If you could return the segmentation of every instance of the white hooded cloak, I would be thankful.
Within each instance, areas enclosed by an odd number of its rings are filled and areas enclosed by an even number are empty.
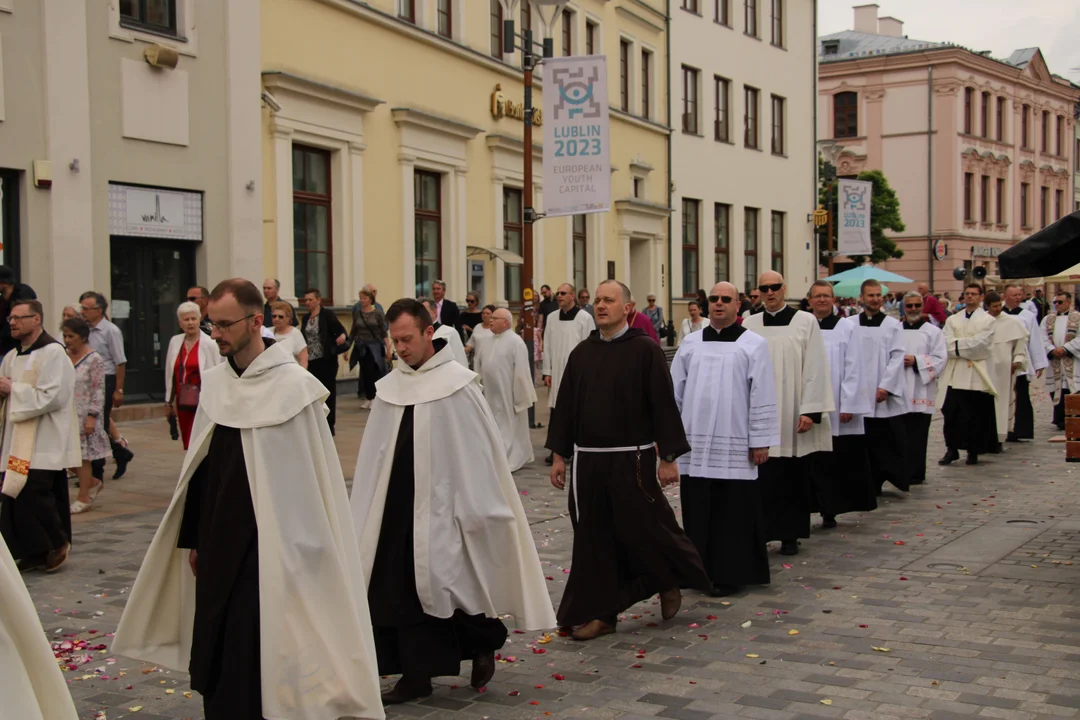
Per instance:
[[[1028,363],[1027,351],[1029,338],[1024,322],[1017,317],[1003,312],[994,319],[994,331],[990,354],[987,360],[987,371],[995,387],[998,391],[995,400],[996,423],[999,442],[1004,442],[1011,426],[1016,404],[1015,377],[1026,374]],[[1020,367],[1014,372],[1012,368],[1013,363],[1018,363]]]
[[[529,366],[528,350],[523,340],[513,332],[505,331],[484,342],[476,357],[476,371],[480,376],[485,397],[501,433],[511,471],[515,472],[534,459],[534,453],[528,425],[528,409],[536,403],[536,394]]]

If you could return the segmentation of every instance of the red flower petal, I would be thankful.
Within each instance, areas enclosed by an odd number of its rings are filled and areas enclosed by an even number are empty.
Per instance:
[[[564,675],[560,674],[553,674],[552,676],[555,680],[560,681],[566,680],[565,679]]]

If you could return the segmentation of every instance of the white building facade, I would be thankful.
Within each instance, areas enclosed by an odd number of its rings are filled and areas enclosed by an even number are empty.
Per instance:
[[[701,288],[707,290],[719,281],[729,281],[742,291],[757,284],[759,273],[771,268],[781,272],[787,281],[789,299],[802,298],[815,276],[813,226],[808,217],[815,207],[816,143],[813,121],[816,75],[815,0],[674,0],[671,4],[672,200],[673,214],[671,275],[676,317],[686,315],[685,304]]]

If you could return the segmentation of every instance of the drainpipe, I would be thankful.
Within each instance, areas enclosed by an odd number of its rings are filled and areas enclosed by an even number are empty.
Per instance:
[[[818,148],[817,144],[818,122],[818,35],[817,22],[818,0],[813,0],[813,16],[811,46],[812,60],[812,108],[813,118],[811,130],[811,145],[813,174],[812,201],[809,207],[816,209],[818,205],[818,189],[820,179],[818,173]],[[820,236],[817,231],[817,226],[813,224],[811,247],[812,274],[815,281],[819,278],[820,256],[819,240]]]
[[[933,223],[932,215],[933,209],[933,186],[932,179],[933,175],[932,156],[933,121],[933,66],[928,64],[928,97],[927,142],[927,166],[928,170],[927,185],[928,268],[929,274],[928,280],[930,291],[934,291],[934,266],[935,260],[934,256]]]
[[[666,81],[667,123],[669,130],[667,136],[667,161],[668,203],[669,211],[667,223],[667,265],[666,269],[667,279],[668,335],[667,339],[668,347],[673,346],[674,340],[673,276],[671,271],[672,259],[673,230],[672,207],[673,200],[672,155],[673,142],[671,97],[671,25],[670,0],[666,0],[665,6],[666,48]]]

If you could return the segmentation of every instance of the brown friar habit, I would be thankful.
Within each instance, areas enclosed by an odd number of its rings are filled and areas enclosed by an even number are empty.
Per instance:
[[[678,588],[711,589],[711,583],[695,548],[684,533],[657,481],[657,445],[660,457],[683,455],[690,450],[675,400],[672,383],[662,349],[643,330],[631,328],[611,341],[604,341],[597,330],[571,352],[551,417],[546,448],[569,460],[577,454],[568,488],[574,537],[572,570],[557,614],[560,626],[580,625],[596,619],[615,625],[618,613],[656,593]],[[586,450],[649,445],[641,451],[599,452]]]
[[[207,455],[191,478],[177,547],[197,550],[196,604],[190,662],[191,687],[203,695],[206,720],[262,719],[260,647],[259,571],[257,526],[239,429],[218,425],[213,430]],[[238,377],[245,372],[229,357],[229,361]],[[273,341],[264,340],[268,347]]]

